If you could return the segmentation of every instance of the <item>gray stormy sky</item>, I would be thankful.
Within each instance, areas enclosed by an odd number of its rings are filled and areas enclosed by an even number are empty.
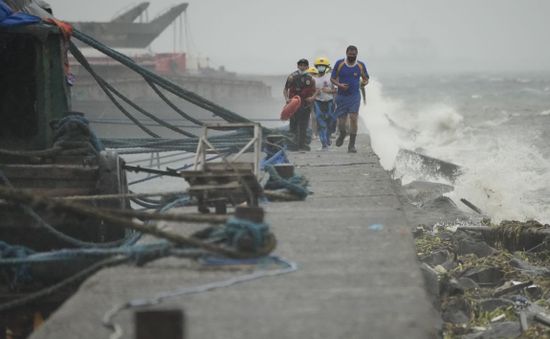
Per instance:
[[[279,74],[294,70],[297,59],[304,57],[311,59],[321,55],[328,56],[332,61],[343,56],[346,45],[353,44],[359,47],[359,58],[365,60],[371,73],[398,71],[499,71],[550,70],[550,18],[550,0],[349,0],[345,1],[311,0],[278,0],[274,1],[256,0],[189,0],[188,17],[192,40],[191,53],[209,57],[213,66],[225,65],[228,70],[244,73]],[[131,0],[48,0],[58,18],[67,21],[109,21],[119,10],[141,1]],[[173,28],[168,28],[152,45],[154,52],[173,51]],[[154,17],[169,7],[180,2],[173,0],[150,0],[149,19]]]

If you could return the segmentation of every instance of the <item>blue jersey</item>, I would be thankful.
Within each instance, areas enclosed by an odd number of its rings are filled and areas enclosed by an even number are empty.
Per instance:
[[[356,61],[355,66],[349,66],[345,63],[345,59],[341,59],[336,62],[332,71],[331,78],[338,79],[338,82],[349,85],[348,89],[344,90],[338,87],[338,95],[349,96],[356,95],[360,95],[360,85],[362,72],[368,78],[369,76],[366,67],[364,63],[360,61]]]

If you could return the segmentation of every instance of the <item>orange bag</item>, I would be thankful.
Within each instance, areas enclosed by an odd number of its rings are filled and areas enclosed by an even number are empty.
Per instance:
[[[298,96],[294,96],[283,108],[282,112],[281,113],[280,119],[284,121],[289,120],[300,107],[301,105],[301,98]]]

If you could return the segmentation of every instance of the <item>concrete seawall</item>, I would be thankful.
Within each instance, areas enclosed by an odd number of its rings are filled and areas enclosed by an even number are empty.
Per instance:
[[[207,292],[167,300],[154,309],[177,308],[185,309],[187,338],[437,338],[438,315],[428,300],[415,254],[411,228],[398,195],[388,174],[380,165],[368,142],[368,138],[363,136],[358,139],[359,154],[347,154],[345,147],[323,152],[290,153],[290,158],[297,166],[296,171],[309,179],[314,193],[303,202],[273,203],[266,204],[267,221],[278,239],[278,247],[274,253],[298,264],[298,270],[290,274],[265,278]],[[247,272],[199,270],[191,261],[169,258],[156,261],[143,267],[121,266],[103,270],[86,281],[77,293],[62,306],[31,338],[107,338],[110,332],[101,325],[102,316],[116,304],[136,298],[150,297],[162,292],[218,281],[241,275]],[[133,338],[133,311],[121,311],[114,320],[125,330],[124,338]]]

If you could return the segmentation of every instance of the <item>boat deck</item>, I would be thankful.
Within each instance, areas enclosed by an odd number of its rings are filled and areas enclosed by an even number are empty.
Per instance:
[[[297,165],[296,171],[309,179],[313,193],[304,202],[265,203],[266,219],[279,241],[275,254],[298,264],[297,272],[258,279],[215,290],[165,300],[153,309],[182,309],[186,314],[185,328],[186,338],[347,338],[436,338],[438,317],[427,297],[415,253],[411,227],[391,179],[370,147],[367,136],[359,136],[357,154],[347,154],[345,146],[325,152],[290,153],[290,160]],[[151,297],[160,293],[235,278],[250,272],[241,270],[198,270],[196,264],[184,259],[166,258],[149,264],[144,267],[122,266],[103,270],[87,280],[75,295],[64,304],[31,338],[72,338],[87,339],[108,338],[111,332],[102,326],[102,318],[114,305],[133,299]],[[114,319],[124,331],[124,338],[134,338],[134,310],[122,310]]]

